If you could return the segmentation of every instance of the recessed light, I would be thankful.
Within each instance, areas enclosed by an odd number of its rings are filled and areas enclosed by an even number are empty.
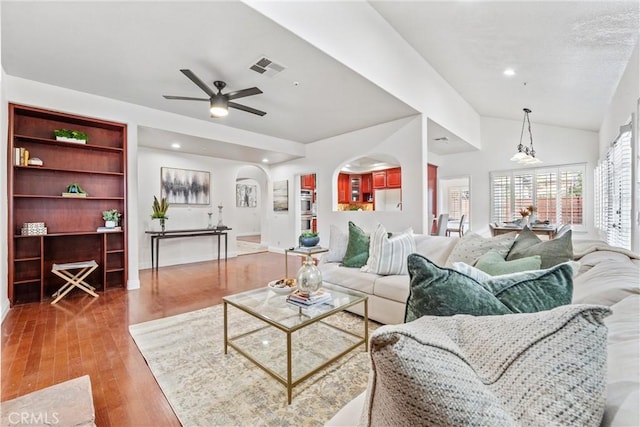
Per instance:
[[[509,76],[514,76],[516,74],[514,69],[510,68],[508,68],[503,71],[503,73],[504,75]]]
[[[267,163],[270,161],[266,158],[263,158],[262,161],[263,163]]]
[[[172,148],[177,149],[181,147],[182,146],[178,143],[172,143],[171,146]]]

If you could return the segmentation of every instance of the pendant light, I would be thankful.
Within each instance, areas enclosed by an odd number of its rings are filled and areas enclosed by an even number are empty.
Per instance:
[[[531,129],[531,124],[529,118],[530,109],[524,108],[524,115],[519,145],[517,147],[517,151],[514,155],[510,160],[517,162],[521,164],[525,164],[529,165],[542,163],[542,161],[536,158],[536,154],[533,145],[533,139]],[[530,142],[530,146],[525,146],[522,144],[523,134],[524,136],[525,122],[528,126],[528,130]]]

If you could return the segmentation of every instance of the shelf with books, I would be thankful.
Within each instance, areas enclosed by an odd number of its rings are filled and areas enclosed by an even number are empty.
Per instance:
[[[94,259],[100,266],[87,280],[98,289],[116,286],[124,287],[127,279],[126,257],[127,249],[124,231],[96,232],[104,223],[101,213],[112,208],[126,213],[127,149],[127,129],[126,124],[14,104],[9,104],[8,184],[9,211],[9,253],[8,296],[11,304],[42,300],[59,284],[57,278],[50,274],[52,264]],[[54,131],[60,129],[69,129],[86,134],[87,143],[56,141]],[[45,222],[48,234],[37,236],[21,236],[22,223]],[[42,164],[30,165],[15,160],[21,148],[29,153],[30,158],[37,157]],[[63,197],[69,185],[77,183],[86,193],[85,197]],[[39,242],[38,256],[27,252],[19,247],[33,245],[30,241]],[[118,240],[116,249],[111,240]],[[106,251],[109,246],[113,252]]]

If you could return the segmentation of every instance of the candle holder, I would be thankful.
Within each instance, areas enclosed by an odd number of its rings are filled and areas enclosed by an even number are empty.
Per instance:
[[[218,205],[218,220],[217,227],[224,227],[223,221],[222,210],[223,209],[222,202]]]

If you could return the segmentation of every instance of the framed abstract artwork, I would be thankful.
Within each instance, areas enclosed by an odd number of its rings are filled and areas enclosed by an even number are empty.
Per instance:
[[[277,212],[281,212],[288,211],[288,180],[284,180],[280,181],[274,181],[273,186],[273,210]]]
[[[236,207],[257,207],[257,185],[249,184],[236,184]]]
[[[169,204],[202,205],[210,205],[210,173],[206,171],[201,171],[181,169],[165,167],[161,167],[161,197],[166,197]]]

